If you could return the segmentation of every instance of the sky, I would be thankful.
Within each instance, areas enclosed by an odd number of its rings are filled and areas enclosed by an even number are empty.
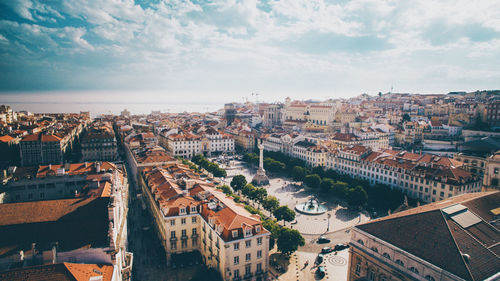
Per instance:
[[[114,101],[125,94],[133,100],[149,99],[204,102],[213,101],[240,101],[246,98],[253,100],[257,92],[260,100],[271,101],[289,96],[304,99],[354,96],[363,93],[393,92],[440,93],[500,88],[500,0],[385,1],[379,0],[292,0],[282,1],[230,0],[224,1],[134,0],[10,0],[0,2],[0,102],[3,97],[63,96],[68,99],[82,93],[92,93],[92,99],[107,98]]]

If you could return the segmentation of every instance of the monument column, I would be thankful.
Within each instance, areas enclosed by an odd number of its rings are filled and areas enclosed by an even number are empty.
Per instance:
[[[257,171],[257,173],[252,180],[252,184],[257,185],[255,186],[260,186],[269,184],[269,180],[265,172],[263,162],[263,156],[264,144],[263,146],[262,141],[261,139],[258,143],[258,147],[260,151],[259,156],[259,167]]]

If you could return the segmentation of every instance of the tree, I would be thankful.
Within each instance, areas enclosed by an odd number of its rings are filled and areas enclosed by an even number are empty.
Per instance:
[[[355,188],[349,189],[348,193],[347,198],[349,205],[354,206],[360,206],[364,205],[367,201],[368,200],[368,196],[365,190],[360,186],[356,186]]]
[[[263,200],[262,204],[263,208],[270,212],[274,212],[279,206],[279,200],[274,196],[268,196]]]
[[[328,178],[325,178],[321,181],[320,188],[323,193],[327,193],[333,190],[334,185],[335,183],[332,179]]]
[[[308,186],[312,188],[317,188],[319,187],[321,183],[321,179],[319,175],[315,174],[312,174],[305,177],[304,181],[306,184]]]
[[[303,181],[305,177],[306,173],[306,170],[303,168],[299,166],[294,166],[292,170],[292,176],[293,180],[298,181]]]
[[[305,245],[305,241],[301,234],[296,230],[287,228],[282,228],[280,232],[278,237],[277,242],[278,249],[283,255],[288,256],[297,250],[299,246],[303,246]]]
[[[286,206],[279,206],[273,213],[273,214],[279,222],[279,220],[281,220],[289,222],[293,221],[295,218],[295,212]]]
[[[253,199],[259,202],[262,202],[263,200],[267,195],[267,191],[266,189],[261,187],[262,188],[257,188],[252,191],[253,194],[251,196]]]
[[[232,194],[232,191],[230,187],[226,185],[221,186],[220,188],[225,194],[230,195]]]
[[[333,189],[334,195],[335,195],[341,198],[345,198],[347,197],[348,189],[348,184],[344,182],[338,181],[334,183]]]
[[[247,184],[242,188],[241,192],[242,194],[248,197],[251,199],[253,198],[250,198],[252,194],[255,189],[255,187],[251,184]]]
[[[235,176],[234,176],[230,184],[234,191],[237,191],[242,189],[247,183],[245,176],[241,175],[237,175]]]

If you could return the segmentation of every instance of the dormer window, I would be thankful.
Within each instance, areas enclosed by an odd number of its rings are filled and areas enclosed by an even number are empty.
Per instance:
[[[232,232],[232,236],[233,238],[237,238],[238,236],[238,231],[237,230],[233,230]]]
[[[192,206],[191,209],[191,213],[196,213],[197,211],[196,206]]]
[[[252,229],[251,228],[247,228],[246,230],[245,228],[245,237],[253,235],[252,234]]]
[[[180,207],[179,210],[179,214],[186,214],[186,208],[182,207]]]
[[[260,226],[256,226],[255,229],[256,233],[259,233],[261,231],[261,227]]]

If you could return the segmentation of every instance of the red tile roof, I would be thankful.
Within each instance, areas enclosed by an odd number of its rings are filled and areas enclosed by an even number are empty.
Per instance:
[[[102,276],[102,281],[111,281],[113,276],[113,265],[84,264],[66,263],[60,263],[58,264],[53,264],[43,265],[21,268],[0,272],[0,280],[21,281],[85,281],[89,281],[91,277],[95,277]]]

